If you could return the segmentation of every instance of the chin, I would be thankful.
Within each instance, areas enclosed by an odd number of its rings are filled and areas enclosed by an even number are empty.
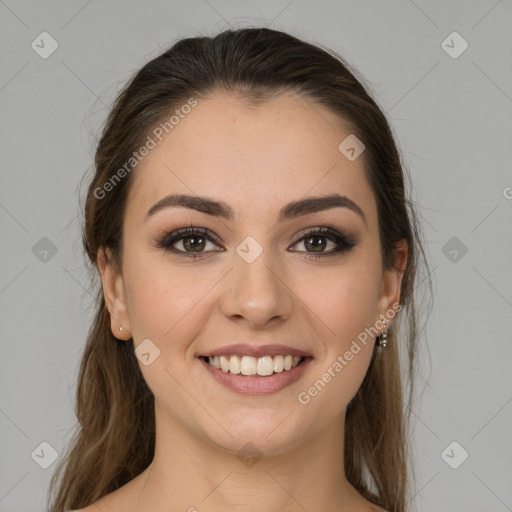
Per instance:
[[[215,422],[208,428],[209,432],[205,432],[205,436],[209,439],[211,443],[223,449],[241,456],[246,452],[255,456],[276,456],[284,454],[301,444],[304,440],[306,433],[304,424],[300,426],[297,421],[299,417],[291,411],[283,411],[278,414],[254,409],[250,411],[245,410],[239,411],[229,418],[225,416],[216,418],[227,429],[225,430]],[[212,426],[216,430],[211,432]]]

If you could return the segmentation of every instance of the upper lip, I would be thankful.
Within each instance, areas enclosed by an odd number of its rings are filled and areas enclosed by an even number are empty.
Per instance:
[[[212,349],[199,355],[198,357],[217,356],[227,356],[236,355],[240,357],[245,356],[251,356],[257,358],[265,356],[290,355],[294,356],[309,357],[312,355],[302,350],[279,344],[258,345],[242,344],[232,344]]]

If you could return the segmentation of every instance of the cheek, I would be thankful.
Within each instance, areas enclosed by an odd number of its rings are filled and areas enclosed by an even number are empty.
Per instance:
[[[127,251],[126,268],[126,280],[128,284],[128,305],[133,336],[136,343],[148,338],[164,342],[173,338],[173,348],[178,348],[181,339],[184,345],[190,342],[193,333],[183,331],[205,322],[214,305],[209,303],[217,293],[209,293],[225,273],[225,269],[200,264],[172,265],[166,255],[141,251],[137,253]],[[362,331],[375,322],[379,288],[379,272],[375,262],[361,253],[360,257],[351,257],[339,265],[325,266],[316,266],[309,262],[294,262],[292,271],[285,276],[289,287],[288,293],[292,294],[297,309],[309,315],[309,321],[317,325],[317,334],[326,343],[339,351]]]
[[[135,347],[148,338],[156,347],[158,355],[149,366],[139,362],[139,366],[145,380],[157,399],[162,403],[168,402],[169,396],[173,397],[173,406],[176,410],[187,411],[190,407],[190,398],[183,390],[191,385],[189,372],[184,360],[191,356],[186,352],[211,313],[213,294],[207,293],[218,280],[205,270],[194,270],[192,265],[186,269],[170,263],[161,257],[142,252],[126,257],[126,282],[129,283],[127,296],[129,305],[129,313]]]
[[[307,306],[306,310],[310,312],[311,321],[321,327],[322,336],[332,348],[343,350],[346,345],[361,332],[373,325],[377,319],[377,310],[380,288],[380,273],[375,263],[367,264],[364,258],[353,258],[345,264],[322,269],[317,269],[314,274],[305,271],[301,272],[297,269],[294,291],[299,299]]]
[[[368,369],[374,347],[374,340],[370,329],[376,321],[377,304],[376,281],[368,272],[357,272],[340,274],[337,279],[316,280],[319,286],[309,299],[310,308],[315,312],[310,317],[316,326],[315,333],[323,347],[323,352],[317,361],[315,370],[298,395],[298,402],[304,406],[304,414],[308,417],[322,418],[323,424],[327,424],[344,411],[361,386]]]
[[[346,407],[359,388],[365,376],[371,359],[374,343],[371,329],[378,317],[377,310],[380,287],[380,269],[375,262],[362,257],[323,273],[317,272],[314,277],[302,278],[296,284],[301,298],[307,306],[306,310],[311,322],[316,326],[315,333],[323,350],[311,381],[306,383],[300,404],[310,404],[305,408],[308,414],[314,412],[323,416],[326,420]],[[336,403],[338,407],[330,408],[325,405]]]
[[[190,327],[198,324],[198,317],[205,313],[208,302],[208,292],[216,281],[214,272],[208,272],[192,265],[188,266],[173,265],[166,258],[165,254],[156,256],[140,250],[140,253],[131,255],[126,261],[126,279],[128,283],[128,306],[133,336],[136,344],[146,338],[152,339],[163,350],[169,350],[171,341],[173,351],[177,350],[189,343],[192,336]]]

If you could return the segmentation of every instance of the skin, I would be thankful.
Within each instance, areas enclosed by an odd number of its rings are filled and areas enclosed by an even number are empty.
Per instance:
[[[138,344],[149,338],[161,353],[148,367],[139,362],[141,371],[155,397],[156,449],[152,465],[126,485],[83,510],[108,512],[213,511],[223,510],[280,512],[303,511],[379,511],[354,490],[345,478],[343,463],[345,409],[364,379],[375,342],[375,337],[305,406],[297,401],[298,392],[305,391],[348,349],[361,331],[374,325],[398,300],[408,250],[404,241],[397,252],[399,270],[382,271],[375,197],[364,175],[364,157],[349,161],[337,148],[350,131],[340,119],[324,107],[295,95],[284,95],[253,107],[233,96],[216,93],[199,103],[150,153],[137,172],[129,194],[123,228],[124,250],[121,270],[108,262],[100,249],[98,263],[114,336]],[[315,358],[299,381],[270,396],[247,396],[234,393],[213,380],[196,357],[220,346],[249,339],[256,344],[281,343],[308,351]],[[186,226],[205,227],[217,235],[223,243],[207,242],[203,259],[188,258],[154,247],[161,235]],[[367,222],[350,209],[337,207],[277,223],[278,212],[286,203],[306,197],[328,195],[336,192],[350,198],[362,208]],[[233,222],[180,206],[163,209],[146,221],[146,211],[169,193],[193,194],[227,202],[236,213]],[[358,244],[350,250],[318,259],[308,259],[315,249],[295,237],[307,228],[329,225],[356,238]],[[264,249],[261,255],[249,264],[236,253],[237,246],[249,235]],[[249,441],[264,455],[250,468],[241,463],[236,453]],[[323,238],[328,253],[337,243]],[[173,247],[186,251],[182,238]]]

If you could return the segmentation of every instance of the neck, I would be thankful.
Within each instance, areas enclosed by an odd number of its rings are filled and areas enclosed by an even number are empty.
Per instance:
[[[259,450],[253,442],[241,441],[239,450],[229,450],[217,445],[203,436],[191,431],[171,417],[156,402],[156,439],[155,454],[152,464],[138,478],[138,493],[136,509],[141,512],[167,512],[175,510],[194,512],[216,511],[236,507],[237,512],[252,512],[261,511],[263,505],[266,512],[291,512],[307,510],[326,511],[373,510],[346,480],[344,469],[344,416],[338,418],[326,427],[323,432],[316,432],[296,445],[287,447],[285,452]],[[259,440],[260,447],[265,440]]]

